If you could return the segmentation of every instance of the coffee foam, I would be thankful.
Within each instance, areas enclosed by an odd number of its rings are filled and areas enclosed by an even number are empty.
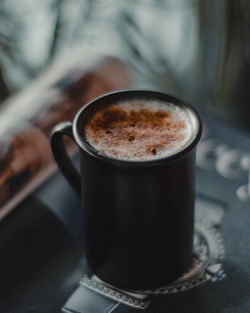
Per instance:
[[[85,136],[87,140],[94,148],[102,153],[114,158],[126,160],[149,160],[163,158],[177,152],[190,142],[192,134],[192,126],[190,120],[185,111],[173,104],[157,100],[146,99],[144,100],[135,100],[125,101],[115,104],[108,105],[96,112],[94,114],[86,125],[84,129]]]

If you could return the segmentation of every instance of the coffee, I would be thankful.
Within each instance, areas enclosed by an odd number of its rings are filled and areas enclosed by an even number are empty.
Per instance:
[[[192,126],[189,118],[186,112],[176,105],[158,100],[145,99],[143,100],[129,100],[105,106],[94,113],[85,126],[84,131],[86,139],[94,148],[102,153],[114,158],[126,160],[149,160],[166,157],[180,150],[190,142],[192,134]]]

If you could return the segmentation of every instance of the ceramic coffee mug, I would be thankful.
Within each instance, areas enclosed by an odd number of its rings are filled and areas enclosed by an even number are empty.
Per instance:
[[[54,129],[51,136],[51,145],[55,159],[66,178],[81,198],[84,214],[85,252],[90,269],[102,280],[119,288],[134,289],[144,289],[163,285],[176,279],[186,271],[192,262],[193,254],[195,161],[196,147],[201,135],[201,121],[195,110],[187,103],[172,96],[158,92],[141,90],[128,90],[110,93],[93,100],[82,108],[76,115],[72,123],[64,122],[57,125]],[[192,132],[189,142],[180,149],[165,157],[139,161],[118,159],[102,153],[89,144],[85,136],[84,127],[93,114],[107,105],[124,101],[144,100],[150,99],[173,104],[187,115],[192,128]],[[63,140],[63,134],[70,137],[79,145],[81,169],[79,174],[66,152]]]

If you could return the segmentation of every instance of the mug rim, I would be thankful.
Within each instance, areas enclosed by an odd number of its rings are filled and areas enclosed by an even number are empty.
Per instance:
[[[93,99],[84,105],[76,114],[73,120],[72,127],[74,139],[81,149],[82,149],[88,154],[96,158],[109,163],[116,164],[122,166],[150,166],[174,160],[179,158],[185,155],[195,147],[199,141],[201,137],[202,129],[202,125],[201,120],[199,115],[192,105],[187,102],[172,95],[165,93],[157,91],[146,89],[126,89],[122,90],[114,91],[105,93]],[[132,98],[149,98],[161,100],[172,103],[178,106],[183,106],[189,110],[192,114],[195,119],[194,123],[196,127],[193,134],[190,142],[185,145],[179,150],[168,156],[163,157],[155,159],[143,160],[132,160],[120,159],[103,154],[92,146],[81,136],[78,125],[80,118],[89,107],[102,101],[111,103],[113,98],[117,98],[117,100],[127,99]],[[107,101],[110,97],[111,101]]]

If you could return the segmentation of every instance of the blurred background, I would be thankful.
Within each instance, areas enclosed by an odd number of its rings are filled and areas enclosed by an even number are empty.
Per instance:
[[[96,96],[111,90],[130,87],[155,89],[172,94],[193,104],[204,118],[208,113],[209,129],[213,131],[203,142],[197,157],[199,193],[215,201],[211,206],[227,202],[232,207],[225,213],[230,214],[223,226],[230,256],[228,273],[234,272],[224,286],[218,285],[218,298],[225,306],[224,311],[232,309],[231,302],[223,294],[228,294],[235,307],[244,310],[243,306],[249,304],[249,286],[246,282],[249,266],[247,251],[249,222],[249,209],[250,181],[249,169],[250,113],[250,0],[70,0],[0,0],[0,222],[1,276],[5,293],[13,300],[2,295],[0,312],[55,312],[67,299],[80,279],[85,263],[75,267],[73,258],[71,234],[77,244],[81,245],[82,218],[78,218],[81,211],[67,209],[79,206],[79,201],[55,167],[49,144],[50,131],[58,122],[72,119],[78,109]],[[205,292],[200,305],[193,301],[200,311],[214,305],[214,286],[210,294]],[[213,121],[213,117],[232,125],[232,130],[223,131],[223,125]],[[74,64],[69,71],[57,71],[70,63]],[[100,56],[104,62],[96,66],[95,55]],[[237,136],[233,128],[243,131],[247,136]],[[186,303],[178,300],[176,306]],[[125,64],[128,74],[120,64]],[[19,209],[11,211],[18,204]],[[10,212],[8,218],[2,220]],[[1,308],[6,304],[7,309]],[[42,187],[34,191],[37,186]]]
[[[157,0],[118,1],[112,0],[44,0],[40,1],[24,0],[1,0],[0,5],[0,102],[22,89],[60,58],[70,59],[73,50],[83,51],[88,50],[104,55],[111,55],[119,58],[127,65],[133,75],[135,86],[162,90],[176,95],[189,101],[196,106],[203,108],[247,131],[250,129],[249,115],[250,107],[249,83],[250,79],[250,3],[246,0]]]

